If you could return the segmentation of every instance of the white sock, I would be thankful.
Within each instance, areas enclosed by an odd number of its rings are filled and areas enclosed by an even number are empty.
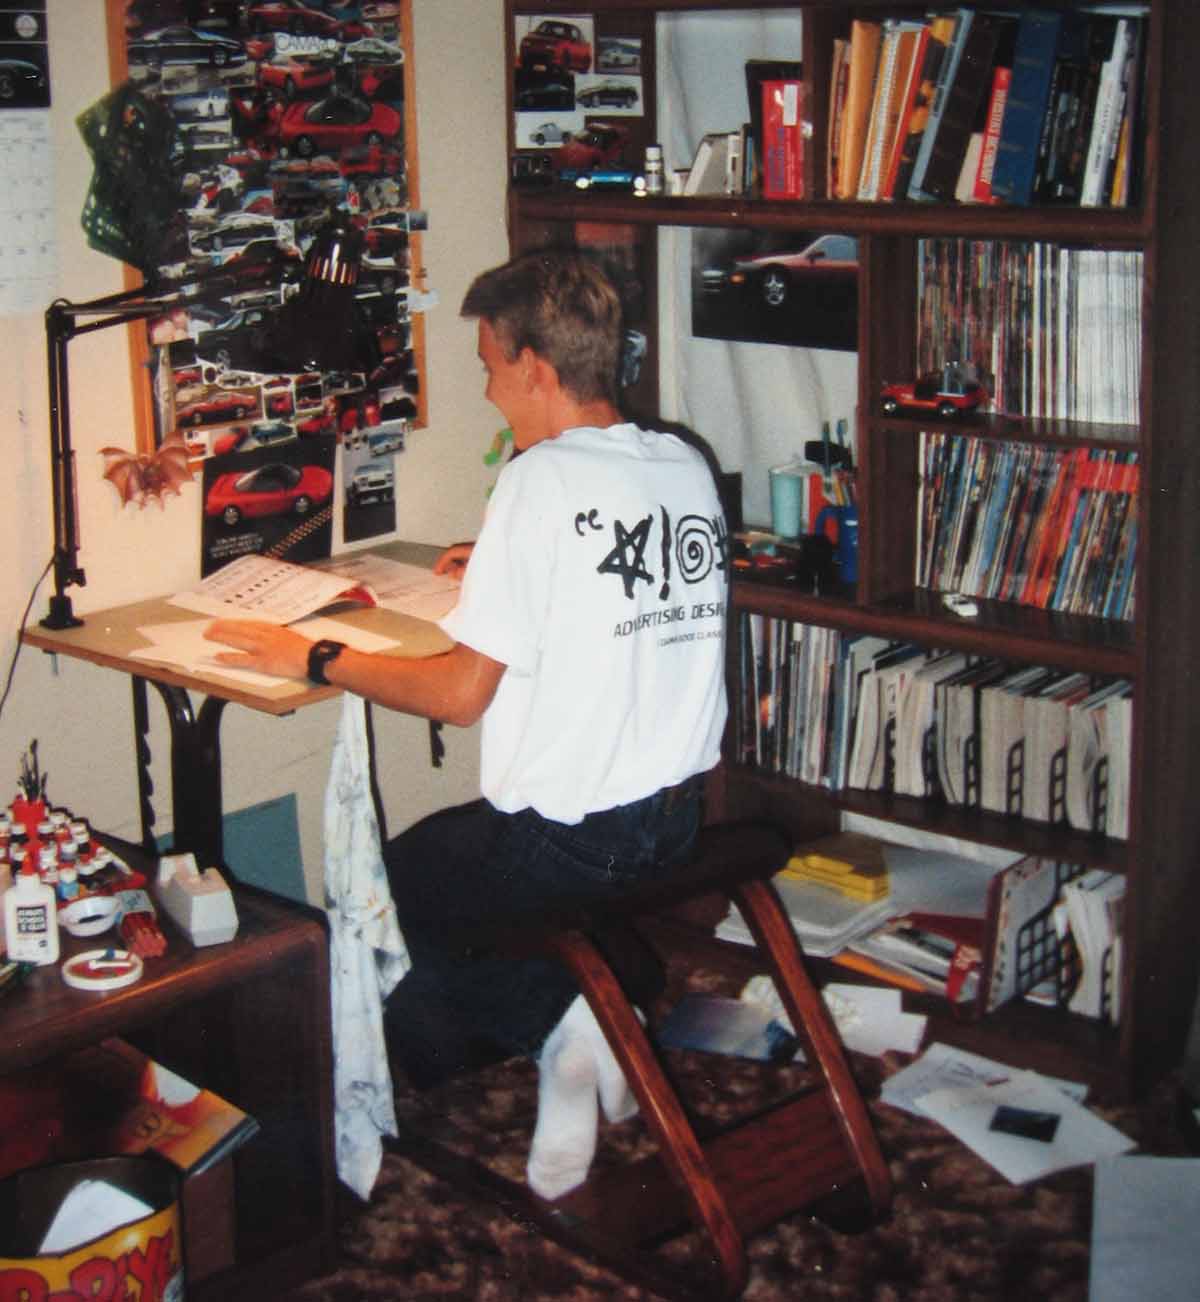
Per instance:
[[[578,995],[545,1043],[539,1059],[539,1092],[538,1115],[526,1173],[531,1188],[542,1198],[556,1199],[585,1181],[595,1152],[598,1118],[598,1099],[609,1121],[621,1121],[636,1113],[637,1105],[605,1037],[584,998]]]

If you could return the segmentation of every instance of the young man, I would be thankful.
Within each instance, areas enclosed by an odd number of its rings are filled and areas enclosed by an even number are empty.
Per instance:
[[[677,438],[622,422],[616,386],[622,335],[619,295],[595,262],[573,251],[524,255],[477,278],[465,297],[462,314],[478,321],[478,350],[487,378],[486,395],[509,421],[518,453],[498,477],[477,543],[448,549],[436,568],[464,575],[460,601],[441,624],[456,642],[452,651],[426,660],[403,660],[310,641],[290,629],[219,620],[208,635],[239,649],[220,656],[228,663],[330,682],[382,705],[458,725],[482,719],[481,800],[425,819],[390,843],[384,856],[413,967],[387,1001],[389,1048],[419,1086],[486,1056],[542,1052],[543,1105],[529,1173],[535,1189],[553,1197],[586,1174],[597,1096],[611,1117],[625,1111],[619,1070],[573,983],[556,964],[502,959],[463,947],[470,931],[552,906],[613,895],[670,869],[689,853],[699,822],[701,776],[717,762],[726,709],[723,672],[728,550],[716,486],[703,456]]]

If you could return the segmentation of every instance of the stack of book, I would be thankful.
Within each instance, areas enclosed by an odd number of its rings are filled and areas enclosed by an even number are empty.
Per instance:
[[[734,698],[733,723],[740,761],[748,766],[837,790],[850,788],[927,798],[1123,838],[1127,836],[1132,722],[1132,685],[1124,678],[1107,679],[1035,666],[1018,668],[990,658],[975,658],[743,612],[739,619],[738,690]]]
[[[1065,449],[921,432],[920,445],[915,582],[922,587],[1008,601],[1061,612],[1127,620],[1133,613],[1139,470],[1138,453],[1094,448]]]
[[[1031,8],[1009,15],[963,6],[929,13],[923,18],[854,19],[848,36],[834,41],[829,112],[827,194],[840,199],[1127,206],[1137,188],[1145,18],[1138,11],[1069,13]]]
[[[1141,393],[1142,306],[1144,258],[1139,251],[1067,248],[1050,243],[929,238],[918,244],[917,373],[940,369],[949,360],[971,364],[983,380],[995,410],[1013,415],[1108,423],[1138,424]]]

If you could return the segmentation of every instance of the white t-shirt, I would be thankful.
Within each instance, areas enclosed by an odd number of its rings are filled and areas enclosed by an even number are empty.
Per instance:
[[[481,532],[466,571],[459,604],[441,623],[448,635],[508,666],[482,722],[482,793],[497,807],[511,813],[529,807],[555,822],[576,823],[587,814],[628,803],[716,765],[725,717],[724,638],[728,577],[728,549],[723,516],[711,474],[701,454],[675,437],[624,424],[606,428],[575,428],[533,446],[505,467],[491,496]]]

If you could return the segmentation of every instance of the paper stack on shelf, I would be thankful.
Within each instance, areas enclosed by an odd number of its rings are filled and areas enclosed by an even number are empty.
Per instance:
[[[872,902],[857,901],[825,886],[779,874],[772,882],[791,921],[798,940],[806,953],[815,957],[828,957],[841,951],[853,940],[877,927],[890,915],[891,905],[887,898]],[[718,938],[740,944],[753,944],[749,930],[736,906],[732,907],[715,932]]]
[[[1119,1021],[1120,1008],[1119,1001],[1121,945],[1121,916],[1127,879],[1120,874],[1094,869],[1062,885],[1061,896],[1066,923],[1079,955],[1081,968],[1079,982],[1069,1001],[1069,1010],[1093,1017],[1105,1017],[1115,1024]]]

